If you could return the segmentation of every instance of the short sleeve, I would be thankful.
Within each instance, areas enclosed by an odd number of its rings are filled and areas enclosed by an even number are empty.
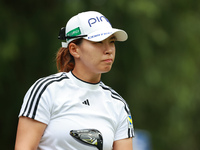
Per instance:
[[[23,101],[19,115],[19,117],[22,116],[28,117],[43,123],[48,124],[50,119],[51,103],[51,99],[46,88],[47,88],[46,84],[44,79],[39,79],[41,80],[36,81],[29,89],[26,94]]]
[[[134,137],[134,132],[132,120],[131,114],[128,108],[127,107],[126,105],[123,110],[122,108],[119,118],[118,126],[115,134],[115,138],[114,141],[122,139]]]

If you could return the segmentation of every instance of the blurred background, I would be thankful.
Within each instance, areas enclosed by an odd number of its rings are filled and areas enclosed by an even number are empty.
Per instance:
[[[129,34],[129,39],[125,42],[120,42],[116,43],[117,51],[116,59],[111,72],[103,75],[102,80],[114,89],[126,100],[130,107],[133,119],[134,127],[136,131],[143,131],[149,136],[151,150],[200,150],[200,130],[200,69],[200,2],[195,0],[87,0],[20,0],[16,1],[12,0],[0,0],[0,98],[1,102],[0,107],[0,141],[1,149],[12,150],[14,147],[18,118],[18,114],[25,94],[28,89],[37,79],[57,72],[55,62],[55,56],[57,51],[61,45],[61,41],[57,39],[58,34],[61,27],[65,26],[68,19],[73,16],[82,11],[95,10],[100,12],[106,16],[114,27],[123,29]]]

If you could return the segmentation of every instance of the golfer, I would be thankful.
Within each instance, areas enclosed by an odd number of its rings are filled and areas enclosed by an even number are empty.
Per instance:
[[[132,150],[132,137],[134,136],[132,120],[130,111],[126,102],[119,94],[110,87],[104,84],[101,80],[101,75],[110,71],[115,58],[115,41],[127,41],[127,33],[122,30],[113,28],[107,18],[100,13],[95,11],[88,11],[77,14],[68,21],[65,27],[61,28],[58,38],[63,41],[62,46],[58,51],[56,59],[57,63],[58,73],[45,77],[39,79],[30,87],[25,96],[19,115],[19,119],[16,139],[15,150],[102,150]]]

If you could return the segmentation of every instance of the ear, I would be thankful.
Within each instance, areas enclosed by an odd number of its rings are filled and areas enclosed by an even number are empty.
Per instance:
[[[71,55],[75,58],[79,58],[80,57],[79,54],[79,47],[74,43],[70,43],[69,46],[69,51]]]

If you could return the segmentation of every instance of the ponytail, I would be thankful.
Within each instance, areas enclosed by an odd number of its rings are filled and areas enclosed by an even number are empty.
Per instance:
[[[75,63],[74,57],[70,54],[68,46],[67,48],[62,47],[58,50],[57,54],[56,59],[57,68],[58,72],[68,72],[74,69]],[[73,41],[71,41],[77,45],[80,45],[82,42],[82,38],[78,39],[77,39]]]
[[[73,56],[69,53],[69,49],[67,48],[65,48],[61,47],[57,53],[56,59],[57,67],[58,72],[67,72],[71,71],[74,67],[75,64]]]

